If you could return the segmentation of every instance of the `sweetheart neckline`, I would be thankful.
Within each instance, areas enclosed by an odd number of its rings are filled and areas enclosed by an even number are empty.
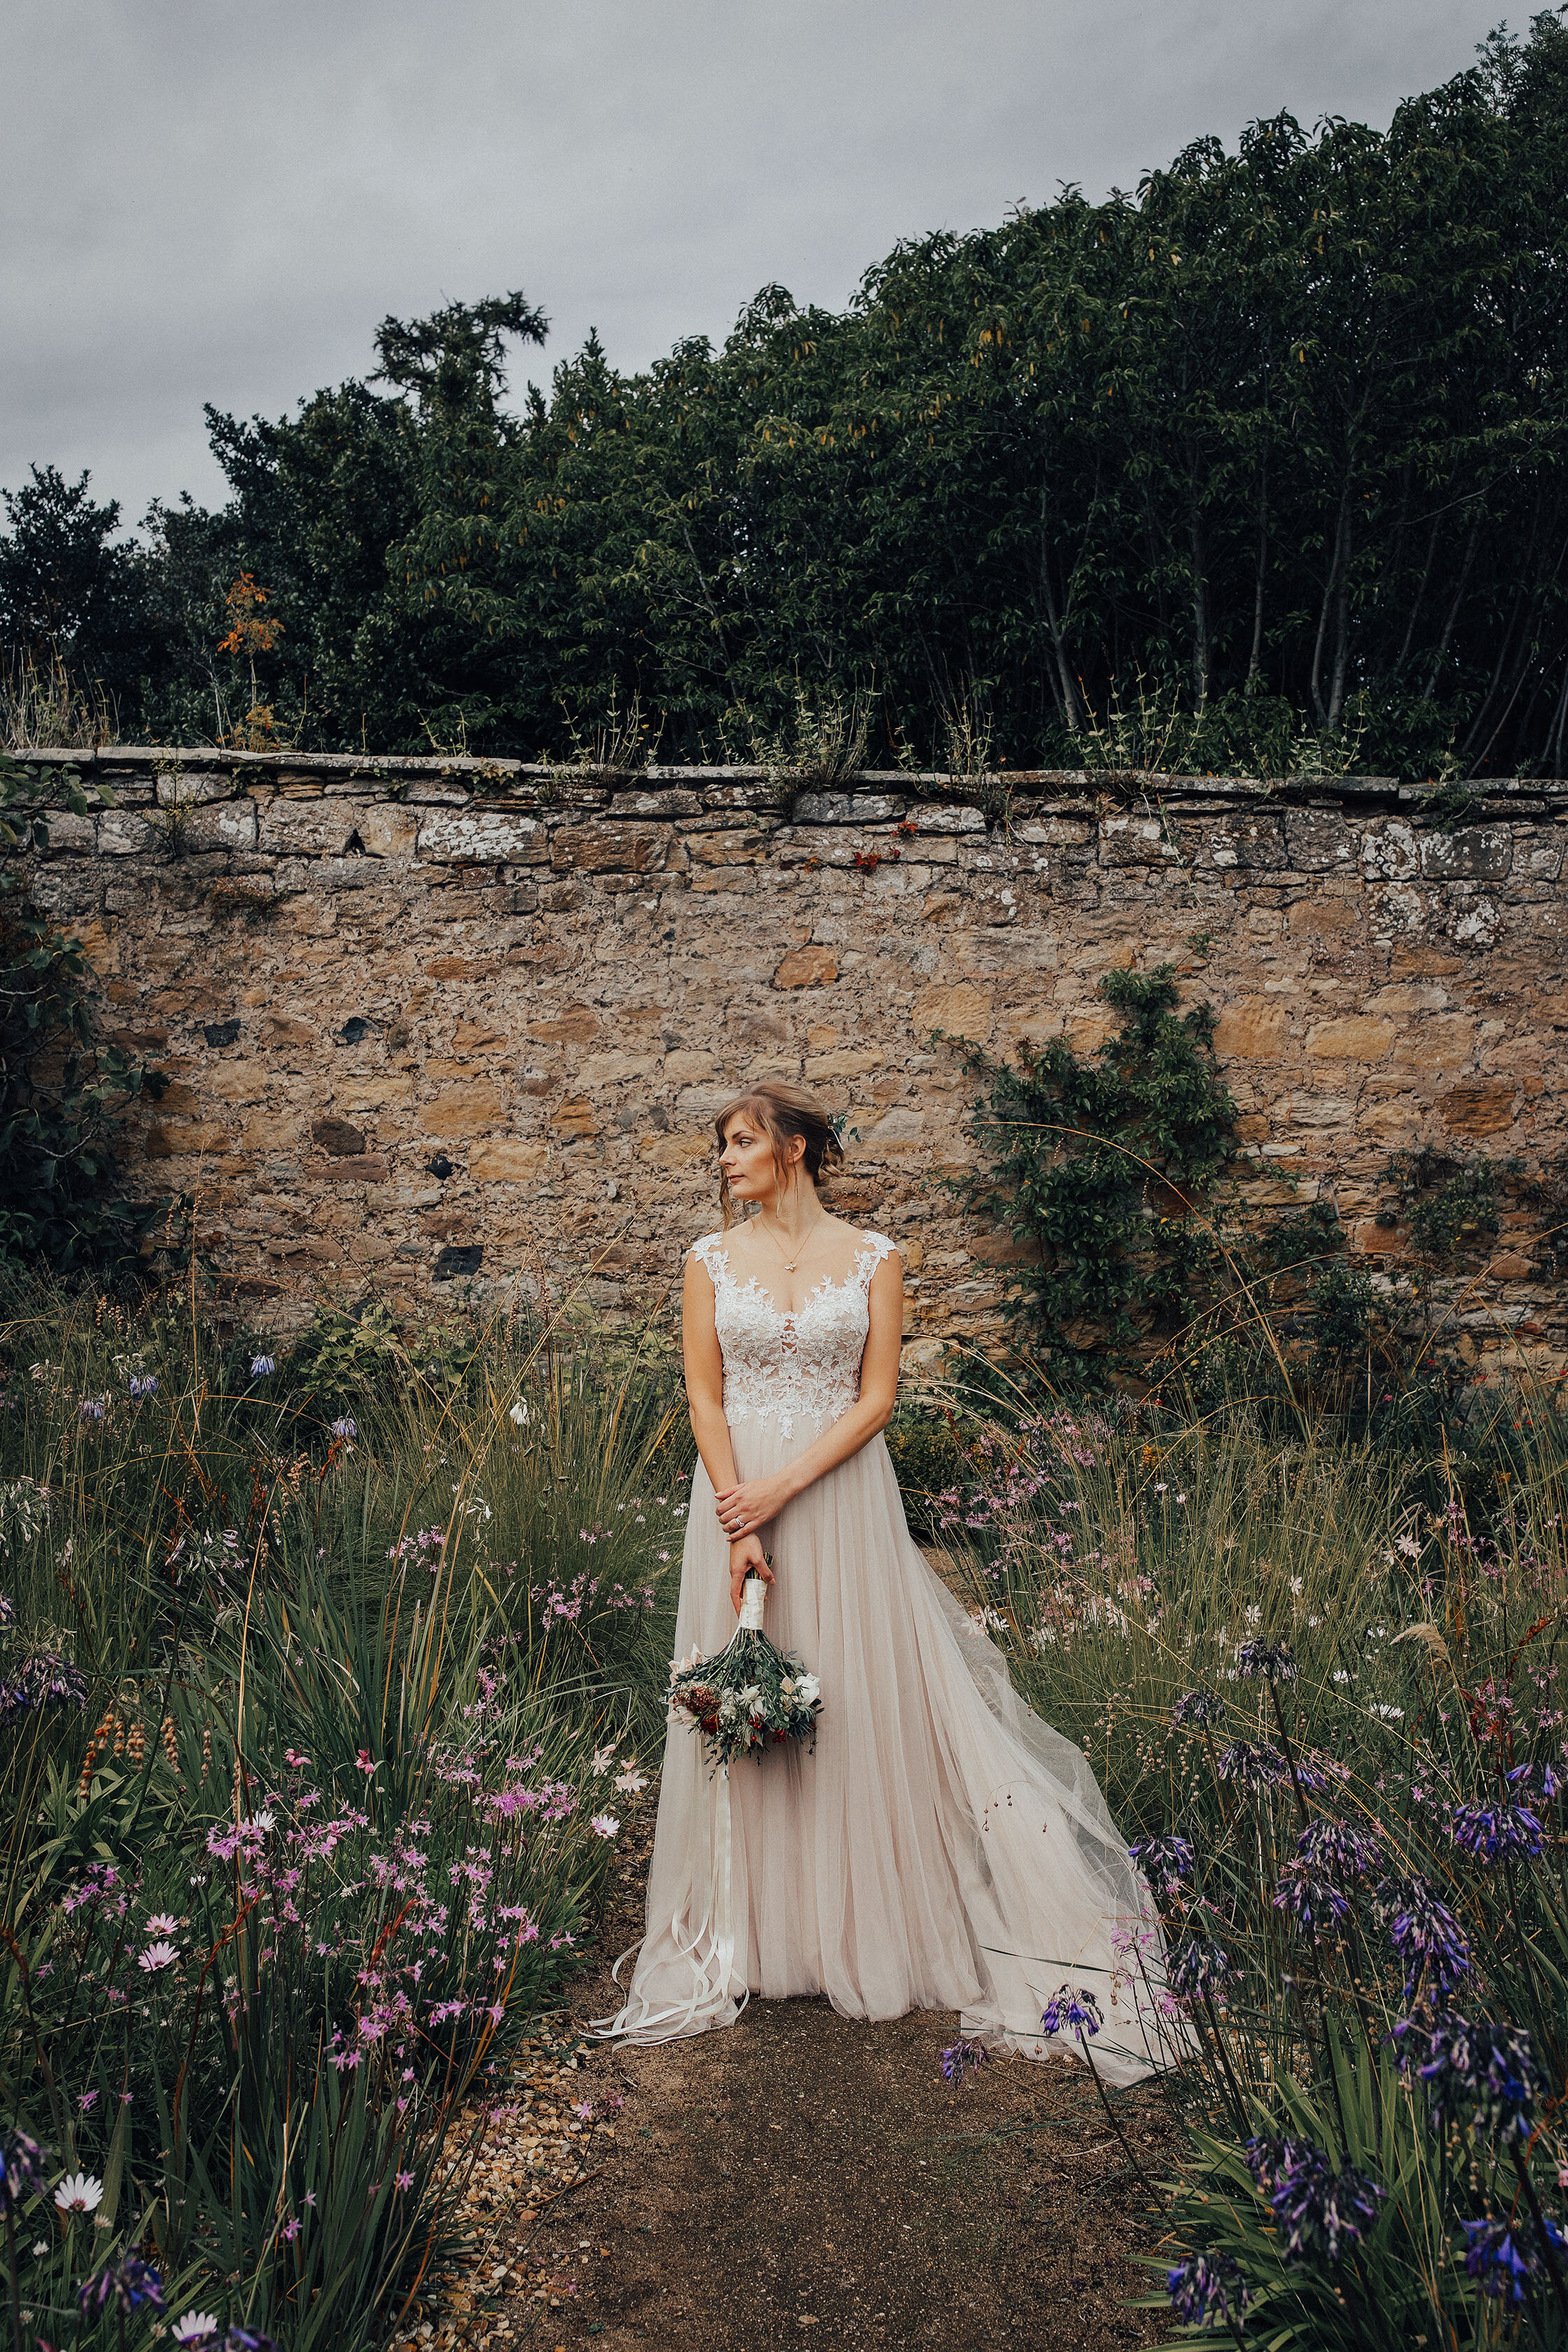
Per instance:
[[[795,1322],[810,1303],[826,1292],[847,1292],[860,1287],[861,1261],[877,1254],[879,1244],[885,1240],[884,1236],[869,1235],[865,1245],[858,1251],[849,1271],[841,1281],[826,1276],[808,1291],[805,1299],[795,1308],[781,1307],[771,1294],[761,1286],[758,1276],[752,1274],[742,1285],[730,1265],[728,1253],[721,1249],[710,1254],[717,1255],[727,1286],[741,1297],[752,1296],[783,1323]],[[884,1255],[891,1251],[893,1244],[888,1243],[880,1254]]]

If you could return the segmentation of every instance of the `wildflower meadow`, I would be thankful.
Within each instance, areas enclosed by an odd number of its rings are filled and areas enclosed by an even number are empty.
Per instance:
[[[1185,2126],[1186,2158],[1174,2180],[1143,2182],[1166,2233],[1157,2299],[1186,2328],[1272,2347],[1568,2344],[1568,1734],[1560,1675],[1568,1578],[1568,1417],[1558,1406],[1499,1398],[1426,1444],[1382,1449],[1231,1410],[1188,1415],[1154,1403],[977,1417],[965,1431],[961,1474],[931,1507],[940,1538],[1030,1703],[1084,1747],[1139,1857],[1150,1892],[1149,1916],[1125,1937],[1123,1996],[1143,2007],[1163,2053],[1162,2084]],[[1103,2021],[1094,1998],[1064,1985],[1047,2025],[1076,2033],[1089,2061]],[[948,2057],[959,2083],[978,2061],[962,2043]]]
[[[174,1300],[139,1307],[13,1290],[0,1330],[0,1803],[5,1895],[0,1916],[0,2194],[8,2324],[19,2347],[176,2344],[354,2347],[380,2340],[446,2253],[476,2131],[507,2104],[510,2053],[574,1967],[639,1762],[662,1725],[667,1633],[658,1595],[680,1549],[689,1457],[683,1415],[658,1363],[626,1369],[508,1327],[410,1350],[384,1326],[325,1316],[294,1350],[216,1333]]]

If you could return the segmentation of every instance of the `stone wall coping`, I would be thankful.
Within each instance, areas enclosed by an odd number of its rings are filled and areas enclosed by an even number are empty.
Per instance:
[[[862,794],[993,807],[1001,814],[1000,795],[1076,803],[1087,812],[1106,804],[1234,803],[1280,807],[1357,805],[1416,815],[1434,789],[1376,776],[1251,778],[1130,771],[1011,770],[968,777],[939,772],[862,771],[829,781],[806,771],[782,772],[759,766],[652,766],[635,772],[557,767],[500,757],[359,754],[115,744],[34,750],[10,755],[27,768],[75,771],[82,779],[145,778],[192,773],[229,782],[230,792],[315,784],[321,793],[373,798],[395,786],[394,798],[504,806],[495,786],[521,787],[534,806],[544,801],[593,813],[616,796],[619,818],[630,793],[692,792],[701,806],[733,814],[738,803],[723,795],[737,787],[773,789],[781,803],[799,794],[850,800]],[[1474,786],[1474,817],[1568,815],[1568,779],[1485,779]]]

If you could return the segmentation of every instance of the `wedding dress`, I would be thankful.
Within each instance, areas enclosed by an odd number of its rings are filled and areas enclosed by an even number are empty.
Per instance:
[[[910,1538],[887,1445],[880,1434],[787,1505],[766,1533],[776,1579],[766,1598],[766,1633],[819,1676],[824,1698],[814,1753],[794,1743],[719,1774],[684,1719],[668,1732],[643,1938],[625,2007],[602,2030],[649,2044],[733,2022],[751,1990],[768,1998],[824,1994],[842,2015],[885,2020],[916,2008],[959,2011],[963,2034],[1030,2055],[1078,2054],[1076,2040],[1042,2034],[1041,2011],[1062,1983],[1093,1992],[1104,2021],[1091,2053],[1105,2078],[1121,2084],[1148,2074],[1158,2036],[1157,1945],[1148,1897],[1082,1753],[1018,1701],[1001,1654],[946,1590]],[[872,1274],[894,1244],[868,1233],[846,1280],[820,1282],[791,1314],[752,1278],[738,1280],[721,1234],[694,1245],[714,1285],[725,1408],[739,1479],[762,1479],[793,1460],[858,1399]],[[707,1471],[694,1473],[676,1629],[677,1655],[718,1651],[735,1631],[726,1546]]]

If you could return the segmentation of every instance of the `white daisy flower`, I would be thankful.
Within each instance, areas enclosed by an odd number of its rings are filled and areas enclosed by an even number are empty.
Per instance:
[[[103,2184],[99,2179],[81,2173],[65,2177],[55,2189],[53,2200],[58,2209],[66,2213],[92,2212],[102,2199]]]
[[[174,1963],[178,1957],[175,1947],[166,1941],[157,1941],[149,1945],[138,1958],[138,1967],[148,1974],[155,1973]]]

